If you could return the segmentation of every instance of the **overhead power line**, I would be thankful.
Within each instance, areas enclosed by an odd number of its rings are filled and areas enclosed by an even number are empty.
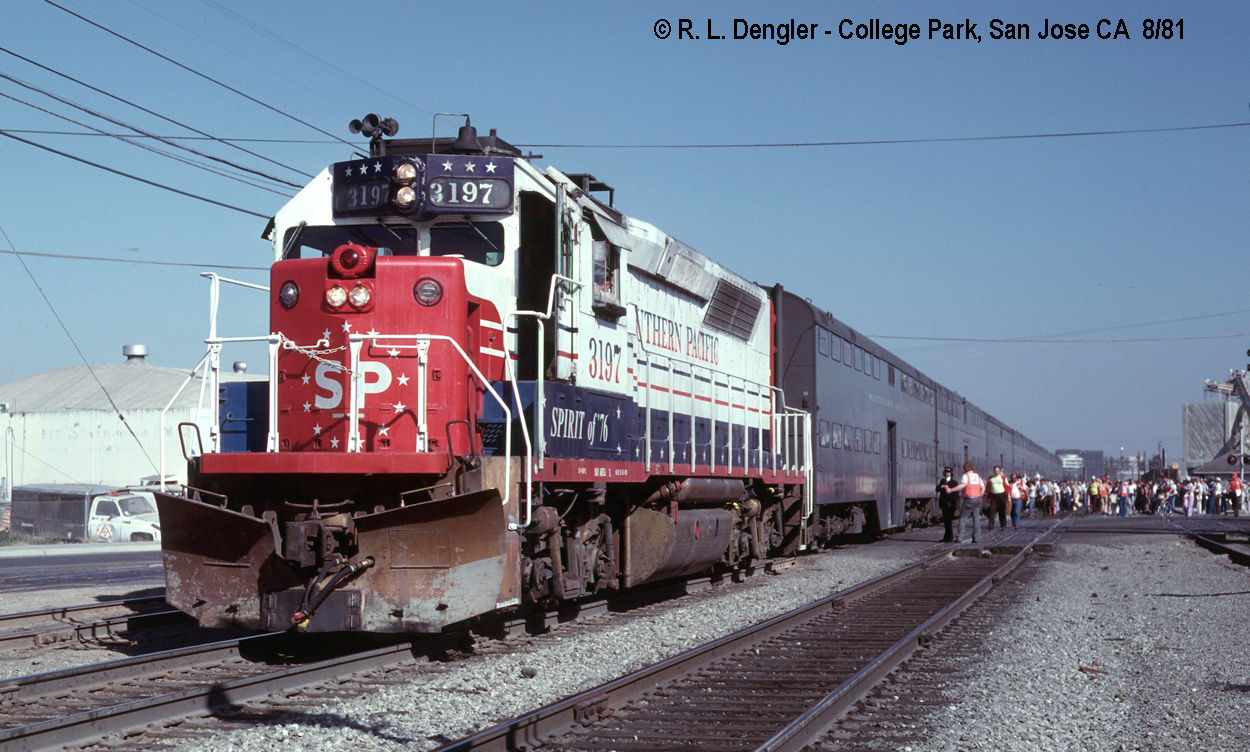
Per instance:
[[[0,249],[0,253],[21,256],[51,258],[69,260],[79,260],[120,263],[199,268],[214,268],[219,269],[269,271],[269,267],[181,262],[113,258],[29,252],[19,252],[15,250]]]
[[[0,96],[57,118],[101,133],[144,150],[246,185],[288,197],[292,196],[271,187],[200,162],[185,158],[133,140],[128,135],[108,134],[102,130],[11,95],[0,92]],[[174,144],[169,145],[205,157],[209,156],[192,149]],[[33,87],[27,87],[77,108],[77,106]],[[301,186],[264,175],[267,179],[297,188]],[[111,122],[115,121],[84,108],[78,109]],[[0,77],[27,86],[1,72]],[[117,123],[125,127],[133,128],[133,126]],[[245,170],[250,173],[261,174],[251,170]],[[230,165],[240,169],[247,169],[234,165]]]
[[[19,261],[72,345],[103,392],[114,411],[137,443],[142,453],[154,470],[159,470],[139,438],[115,402],[112,396],[88,361],[49,299],[20,254],[17,254]],[[0,234],[9,245],[14,245],[0,225]]]
[[[0,135],[73,160],[85,164],[165,190],[194,199],[253,216],[263,219],[270,219],[267,215],[262,214],[221,202],[140,177],[75,156],[0,130]]]
[[[227,144],[240,143],[308,144],[313,145],[340,144],[338,140],[308,139],[239,138],[222,138],[211,136],[176,136],[168,135],[162,136],[137,134],[128,137],[136,139],[150,138],[173,141],[216,141]],[[110,137],[114,134],[93,132],[52,131],[44,129],[3,129],[3,132],[48,135],[95,137]],[[301,175],[313,176],[300,171]]]
[[[17,58],[27,63],[117,101],[172,124],[186,129],[201,136],[197,140],[212,140],[276,166],[309,178],[313,176],[253,151],[238,146],[231,141],[242,141],[246,139],[219,139],[205,132],[156,112],[123,98],[103,90],[2,47],[0,51]],[[182,140],[193,140],[188,137],[164,137],[145,134],[143,136],[167,141]],[[230,164],[227,160],[209,155],[203,155],[210,159]]]
[[[831,141],[756,143],[684,144],[582,144],[522,143],[514,144],[519,148],[580,148],[603,149],[730,149],[801,147],[825,147],[941,143],[1062,138],[1175,132],[1248,127],[1250,122],[1140,129],[1123,129],[1071,132],[932,138]]]
[[[1128,129],[1097,131],[933,138],[829,141],[698,144],[563,144],[519,143],[513,145],[520,148],[649,149],[733,149],[893,145],[1062,138],[1192,131],[1247,127],[1250,122],[1147,129]],[[172,141],[209,139],[229,143],[266,143],[315,145],[346,143],[350,146],[356,146],[337,138],[330,141],[302,139],[190,137],[165,135],[158,138]],[[97,136],[101,134],[36,130],[4,129],[9,133],[35,133],[51,135],[84,136]]]
[[[66,8],[50,0],[43,0],[48,4],[61,10],[105,32],[156,56],[184,70],[230,91],[281,116],[305,126],[313,130],[350,146],[353,144],[273,106],[177,61],[123,35]]]

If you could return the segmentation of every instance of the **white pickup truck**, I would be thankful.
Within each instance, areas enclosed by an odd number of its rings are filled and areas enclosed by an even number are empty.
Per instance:
[[[80,484],[42,484],[13,487],[10,525],[12,531],[54,537],[72,541],[161,541],[160,526],[154,498],[150,492],[132,489]]]

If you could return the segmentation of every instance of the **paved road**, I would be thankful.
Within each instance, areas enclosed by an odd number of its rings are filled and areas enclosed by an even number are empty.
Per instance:
[[[128,591],[135,586],[164,585],[159,543],[119,544],[65,544],[49,546],[9,547],[0,549],[0,592],[9,592],[72,588],[94,585],[124,585]]]

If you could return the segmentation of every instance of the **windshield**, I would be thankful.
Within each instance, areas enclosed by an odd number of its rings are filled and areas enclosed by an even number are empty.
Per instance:
[[[121,497],[117,500],[121,507],[123,514],[127,516],[135,516],[155,513],[156,511],[151,504],[146,498],[139,496],[130,496],[126,497]]]
[[[286,231],[283,243],[286,259],[323,257],[331,254],[340,246],[353,242],[364,246],[379,248],[379,255],[416,256],[416,230],[410,227],[388,227],[377,225],[352,225],[348,226],[316,226],[294,227]]]
[[[287,230],[283,241],[284,259],[327,257],[339,247],[350,242],[378,248],[380,256],[417,256],[417,233],[413,227],[370,225],[346,225],[342,226],[313,226],[293,227]],[[504,256],[504,227],[496,221],[436,225],[430,228],[430,256],[457,256],[474,263],[496,266],[502,263]]]
[[[433,226],[430,231],[431,256],[459,256],[468,261],[491,266],[496,266],[503,262],[504,232],[502,225],[496,222]]]

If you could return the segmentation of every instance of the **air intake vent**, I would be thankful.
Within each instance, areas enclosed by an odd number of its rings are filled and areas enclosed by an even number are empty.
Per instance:
[[[741,288],[723,279],[718,279],[717,284],[704,320],[704,325],[712,329],[726,333],[745,341],[750,338],[761,306],[760,300],[749,291]]]

